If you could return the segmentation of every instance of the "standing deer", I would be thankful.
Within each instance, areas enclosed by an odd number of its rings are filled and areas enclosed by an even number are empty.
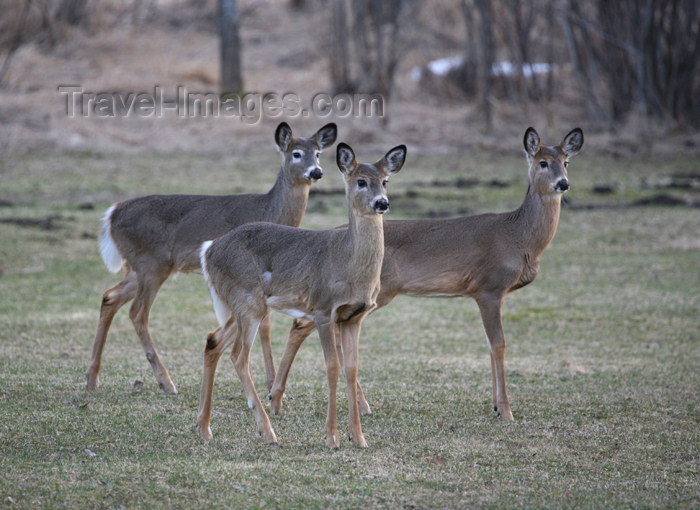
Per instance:
[[[328,413],[326,423],[326,446],[339,449],[336,407],[336,388],[340,367],[337,350],[339,346],[343,356],[349,403],[349,436],[357,447],[367,447],[361,428],[357,399],[358,341],[362,319],[374,308],[379,290],[381,265],[384,252],[382,215],[389,207],[385,186],[389,177],[402,169],[407,149],[402,145],[393,148],[376,164],[358,164],[351,147],[341,142],[337,149],[337,164],[343,176],[349,209],[349,222],[346,228],[322,231],[312,231],[264,223],[245,225],[214,241],[202,244],[202,267],[221,327],[208,335],[204,356],[204,368],[197,425],[199,435],[204,439],[211,439],[210,420],[214,377],[219,358],[227,347],[233,344],[232,359],[250,407],[253,411],[259,432],[265,442],[276,444],[277,439],[254,386],[249,367],[250,350],[259,324],[271,309],[312,321],[318,330],[326,364],[329,389]]]
[[[554,237],[559,219],[562,194],[568,190],[567,168],[569,158],[579,152],[583,144],[583,131],[578,128],[571,131],[557,147],[543,147],[536,130],[530,127],[525,132],[524,145],[529,166],[529,185],[523,204],[515,211],[497,214],[492,213],[454,219],[387,221],[384,227],[385,253],[381,274],[381,289],[377,299],[377,308],[385,306],[398,294],[422,297],[451,297],[470,296],[477,301],[490,347],[494,409],[503,420],[513,420],[505,382],[505,339],[502,323],[502,305],[506,295],[532,282],[538,273],[540,256]],[[270,394],[272,412],[279,413],[289,371],[297,351],[305,339],[315,329],[312,322],[296,318]],[[371,413],[358,382],[357,394],[362,415]],[[270,345],[263,342],[263,351],[272,359]]]
[[[123,280],[105,292],[102,301],[98,326],[87,376],[87,390],[98,388],[102,353],[110,325],[116,312],[125,304],[133,299],[129,315],[161,389],[167,394],[176,394],[177,390],[159,356],[149,331],[149,315],[152,304],[163,283],[174,272],[200,271],[199,252],[202,242],[222,235],[232,229],[246,223],[257,221],[266,221],[293,226],[300,225],[306,207],[311,183],[323,176],[319,161],[321,151],[335,142],[338,128],[333,123],[325,125],[310,138],[294,137],[288,124],[283,122],[276,128],[275,141],[282,156],[282,163],[275,184],[267,194],[252,194],[217,196],[195,195],[151,195],[118,203],[109,208],[103,219],[100,240],[101,255],[108,269],[115,273],[126,265],[126,274]],[[260,330],[261,336],[270,335],[270,319],[266,317]],[[266,361],[266,366],[274,367],[271,359]],[[268,377],[275,378],[273,368]]]

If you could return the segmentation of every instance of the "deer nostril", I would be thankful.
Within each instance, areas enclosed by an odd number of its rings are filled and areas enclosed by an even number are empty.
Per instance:
[[[375,211],[379,213],[382,213],[387,211],[389,207],[389,202],[384,199],[380,199],[375,202]]]
[[[323,174],[322,170],[319,168],[315,168],[317,169],[312,170],[309,175],[310,180],[315,181],[316,181],[322,178]]]
[[[570,188],[568,180],[564,179],[563,179],[559,181],[557,185],[557,188],[562,191],[566,191]]]

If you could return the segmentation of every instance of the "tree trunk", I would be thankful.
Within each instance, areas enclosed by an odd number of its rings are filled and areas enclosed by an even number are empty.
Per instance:
[[[483,131],[486,133],[492,133],[492,117],[490,88],[492,67],[493,65],[494,43],[492,27],[492,8],[490,0],[475,0],[475,6],[478,10],[480,19],[479,38],[479,43],[480,49],[478,71],[478,100],[483,122]]]
[[[349,64],[351,58],[349,54],[348,41],[348,32],[347,17],[348,15],[345,4],[345,0],[332,0],[331,11],[331,18],[330,50],[329,52],[331,83],[336,94],[350,92],[354,92],[354,86],[350,77]]]
[[[243,82],[241,66],[241,48],[239,34],[239,18],[236,0],[218,0],[219,15],[220,52],[221,90],[222,95],[229,94],[238,94],[242,92],[243,88]]]

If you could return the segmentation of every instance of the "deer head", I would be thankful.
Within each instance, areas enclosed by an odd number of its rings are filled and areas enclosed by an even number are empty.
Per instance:
[[[374,164],[362,164],[358,163],[352,148],[344,143],[339,143],[337,150],[337,164],[344,179],[347,198],[352,210],[358,215],[384,214],[389,208],[389,203],[386,193],[386,187],[389,177],[399,172],[404,164],[406,153],[406,145],[400,145],[389,150],[385,156]]]
[[[565,192],[570,188],[567,173],[568,161],[570,157],[578,153],[583,145],[583,133],[580,128],[576,128],[566,135],[560,144],[554,147],[545,147],[541,145],[540,137],[534,128],[529,127],[525,133],[523,142],[529,164],[529,176],[530,184],[538,194],[544,197],[560,194]]]
[[[287,170],[289,176],[296,183],[310,183],[321,179],[323,173],[319,161],[321,151],[335,142],[337,135],[337,126],[333,122],[321,127],[311,138],[295,138],[290,127],[286,122],[282,122],[277,128],[275,134],[275,143],[282,156],[282,164]]]

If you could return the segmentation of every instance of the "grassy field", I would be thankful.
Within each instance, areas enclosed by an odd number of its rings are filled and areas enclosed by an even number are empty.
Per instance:
[[[615,507],[698,508],[700,497],[700,216],[695,207],[634,206],[641,200],[658,201],[659,195],[697,202],[698,162],[690,158],[618,160],[583,150],[568,170],[572,186],[556,238],[544,256],[538,280],[507,298],[503,317],[508,343],[506,366],[514,423],[501,423],[491,410],[491,381],[488,348],[474,301],[400,298],[365,321],[360,342],[360,379],[375,414],[361,423],[370,449],[358,450],[344,439],[340,451],[327,451],[323,437],[327,392],[324,363],[316,334],[301,350],[291,373],[283,414],[270,417],[281,446],[265,446],[258,436],[231,363],[222,357],[215,386],[212,442],[202,442],[194,432],[205,336],[217,324],[203,281],[198,275],[184,275],[167,281],[151,316],[151,331],[180,394],[173,398],[161,394],[125,311],[118,313],[105,348],[100,390],[88,394],[83,388],[102,292],[119,279],[105,270],[95,245],[100,216],[113,201],[150,192],[263,191],[269,189],[279,164],[273,150],[264,155],[125,154],[58,152],[3,155],[0,173],[0,505],[21,508],[314,508]],[[405,169],[389,186],[393,217],[424,217],[506,210],[517,207],[525,192],[527,167],[517,145],[509,155],[410,156]],[[312,196],[304,226],[324,229],[346,221],[340,178],[329,154],[324,156],[325,176]],[[279,360],[290,322],[286,316],[273,316],[273,348]],[[266,394],[260,349],[254,347],[252,365],[260,393]],[[347,429],[347,407],[343,383],[339,386],[339,428]],[[358,149],[360,161],[380,157]],[[674,186],[678,178],[694,186]]]

